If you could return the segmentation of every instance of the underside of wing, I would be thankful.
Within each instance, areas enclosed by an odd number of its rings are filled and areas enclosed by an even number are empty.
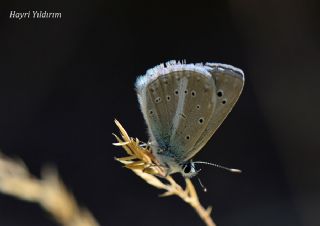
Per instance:
[[[155,153],[161,155],[161,161],[166,162],[182,163],[193,157],[208,141],[227,116],[232,109],[239,97],[243,88],[244,82],[244,75],[241,70],[229,65],[213,63],[201,64],[186,64],[172,61],[164,65],[162,64],[147,71],[146,75],[141,76],[137,79],[136,88],[141,109],[148,127],[149,135],[153,146],[158,147]]]
[[[192,152],[193,155],[184,156],[187,158],[190,158],[199,151],[205,145],[215,132],[230,112],[237,101],[242,91],[244,84],[244,76],[243,71],[239,69],[229,65],[213,63],[208,63],[205,65],[211,68],[209,70],[215,83],[216,89],[216,101],[215,108],[206,129],[205,129],[196,143]]]
[[[183,162],[184,156],[188,154],[191,151],[201,135],[205,130],[208,125],[210,117],[215,107],[216,100],[213,94],[216,90],[215,85],[211,78],[199,73],[187,71],[185,71],[181,74],[180,81],[180,87],[178,90],[178,100],[174,116],[171,121],[170,152],[175,153],[175,157],[179,162]]]
[[[136,87],[138,95],[139,103],[149,130],[150,137],[153,144],[159,146],[165,156],[172,157],[178,162],[183,158],[184,153],[188,152],[196,143],[207,127],[211,115],[216,101],[214,93],[216,92],[215,85],[208,70],[202,65],[184,64],[168,64],[165,66],[157,67],[147,72],[147,75],[141,77],[137,80]]]

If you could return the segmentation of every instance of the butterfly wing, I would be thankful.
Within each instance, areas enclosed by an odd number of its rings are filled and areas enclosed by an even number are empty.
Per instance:
[[[229,65],[213,63],[207,63],[206,66],[210,68],[209,70],[215,83],[216,91],[213,95],[217,97],[216,98],[215,108],[212,114],[205,130],[204,130],[194,146],[193,149],[188,152],[185,152],[183,158],[185,161],[191,158],[198,152],[199,152],[212,136],[230,112],[237,101],[242,91],[244,84],[244,76],[243,71],[239,69]]]
[[[202,65],[172,63],[165,65],[161,65],[148,71],[146,75],[138,78],[136,85],[140,106],[149,130],[150,137],[153,144],[161,148],[163,153],[159,156],[164,156],[160,161],[164,162],[167,156],[171,158],[177,163],[182,163],[185,154],[190,152],[203,134],[208,126],[209,120],[215,108],[216,98],[216,90],[215,83],[207,69]]]

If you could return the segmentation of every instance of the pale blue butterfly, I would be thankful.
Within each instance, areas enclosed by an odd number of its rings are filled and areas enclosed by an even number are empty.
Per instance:
[[[195,163],[200,163],[209,164],[235,172],[240,170],[232,169],[215,164],[203,162],[194,162],[190,159],[202,149],[229,113],[238,99],[242,91],[244,83],[244,74],[242,70],[229,65],[216,63],[196,64],[189,64],[171,61],[165,64],[161,64],[147,71],[145,75],[138,77],[135,85],[141,109],[148,128],[150,140],[150,145],[152,153],[160,163],[165,168],[167,175],[179,172],[185,177],[191,177],[197,174],[195,167]]]

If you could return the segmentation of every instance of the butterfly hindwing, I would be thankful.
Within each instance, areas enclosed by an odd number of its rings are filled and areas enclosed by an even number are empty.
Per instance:
[[[206,64],[213,68],[210,72],[215,83],[216,88],[216,92],[215,94],[217,102],[213,113],[207,127],[201,135],[195,145],[191,155],[185,156],[185,159],[189,159],[202,149],[201,148],[205,145],[225,119],[230,112],[237,101],[242,91],[244,84],[244,76],[241,70],[228,65],[220,64]]]

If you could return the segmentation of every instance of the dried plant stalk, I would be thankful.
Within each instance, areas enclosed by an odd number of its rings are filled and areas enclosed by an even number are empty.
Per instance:
[[[58,176],[55,170],[49,168],[43,171],[43,179],[39,179],[30,174],[25,164],[21,161],[9,158],[0,153],[0,192],[26,201],[38,203],[40,205],[55,218],[58,223],[65,226],[97,226],[99,225],[92,215],[87,209],[79,207],[74,197],[66,188]]]
[[[164,197],[174,195],[178,196],[184,201],[193,207],[197,213],[207,226],[216,226],[212,219],[210,215],[212,208],[208,207],[207,209],[203,207],[199,201],[199,199],[195,189],[190,179],[185,178],[186,188],[184,189],[170,176],[165,175],[165,170],[160,166],[159,162],[155,159],[150,150],[146,146],[145,148],[141,147],[139,140],[130,137],[120,123],[116,119],[115,122],[121,133],[121,139],[116,135],[114,135],[119,143],[114,143],[114,145],[123,147],[126,152],[128,156],[120,158],[116,158],[116,160],[124,164],[125,167],[130,169],[136,174],[143,179],[149,184],[157,188],[165,190],[165,193],[159,196]],[[163,178],[163,181],[158,178],[159,177]]]

